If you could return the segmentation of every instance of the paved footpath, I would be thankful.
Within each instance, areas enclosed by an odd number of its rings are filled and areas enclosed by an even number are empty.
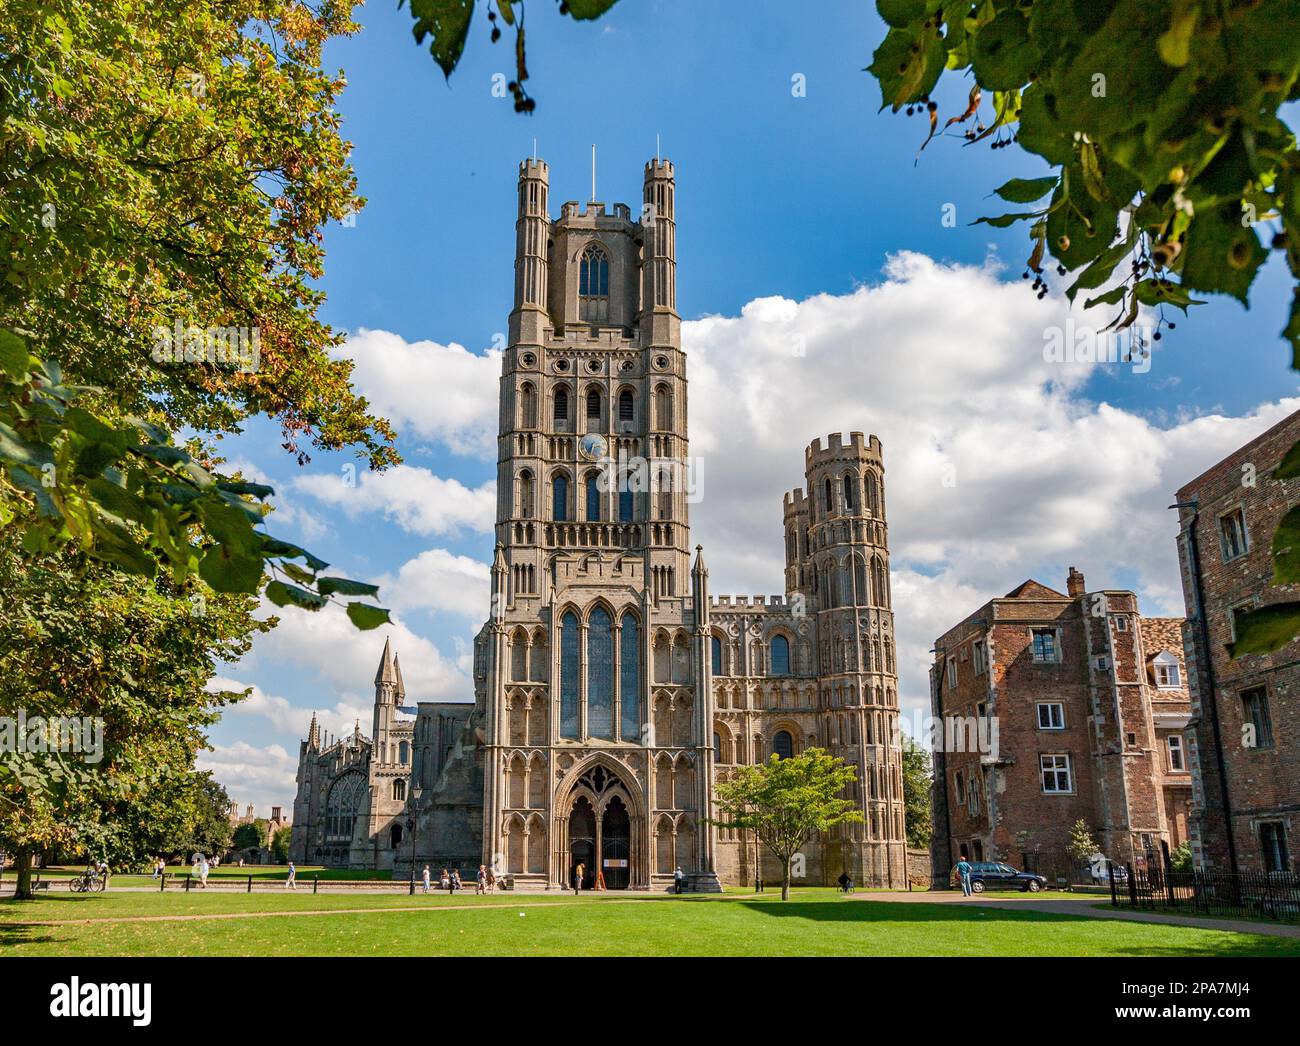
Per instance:
[[[1069,899],[1037,899],[1027,894],[994,899],[986,894],[977,898],[967,898],[958,891],[877,892],[854,892],[853,897],[864,900],[903,903],[942,903],[965,904],[1002,910],[1021,908],[1047,913],[1097,919],[1113,919],[1300,939],[1300,926],[1276,922],[1175,915],[1112,907],[1107,903],[1104,895],[1091,894]]]

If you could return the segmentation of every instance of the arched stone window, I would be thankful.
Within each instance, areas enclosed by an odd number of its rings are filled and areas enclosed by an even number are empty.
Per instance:
[[[620,730],[622,739],[626,741],[639,741],[641,728],[640,696],[641,692],[641,649],[638,620],[630,611],[622,616],[620,639],[620,673],[619,688],[621,712]]]
[[[774,736],[772,742],[773,753],[781,760],[792,758],[794,752],[794,744],[792,735],[787,730],[780,730]]]
[[[721,639],[715,635],[711,637],[711,670],[713,675],[719,676],[723,674],[723,652]]]
[[[521,518],[527,519],[532,517],[534,513],[534,482],[533,473],[527,469],[523,469],[519,475],[519,480],[517,510],[517,515]]]
[[[576,739],[579,735],[580,626],[577,615],[571,611],[564,615],[561,626],[560,654],[561,658],[560,681],[560,736]]]
[[[566,521],[568,517],[568,500],[569,484],[568,477],[562,473],[556,473],[552,479],[552,520],[557,521]]]
[[[864,482],[866,494],[866,507],[873,517],[879,517],[880,500],[878,482],[873,472],[868,471],[864,475]]]
[[[871,603],[865,561],[860,557],[855,555],[853,560],[855,589],[855,604],[860,605],[868,605]]]
[[[590,614],[587,633],[587,732],[590,737],[613,740],[613,691],[614,683],[612,618],[604,607],[597,607]]]
[[[392,799],[395,801],[404,802],[406,797],[406,781],[403,779],[397,779],[392,782]]]
[[[603,404],[601,393],[597,387],[593,386],[588,389],[585,399],[585,406],[586,428],[588,432],[598,431],[602,428]]]
[[[561,385],[555,389],[553,400],[553,418],[556,423],[567,422],[569,418],[569,393],[567,387]]]
[[[587,474],[585,481],[585,517],[587,521],[599,521],[601,517],[601,502],[599,484],[599,474],[593,470]]]
[[[405,741],[401,741],[398,746],[399,760],[401,764],[408,764],[409,760],[409,744]]]
[[[585,248],[580,260],[579,275],[579,314],[581,319],[589,322],[602,323],[608,321],[609,309],[609,258],[599,245],[592,243]]]
[[[520,427],[525,428],[535,428],[537,424],[537,397],[535,388],[529,381],[520,386]]]
[[[670,430],[673,425],[673,396],[671,388],[665,384],[659,384],[655,390],[655,425],[658,430]]]
[[[623,484],[618,493],[619,517],[619,522],[634,522],[634,495],[628,480],[624,477]]]
[[[781,634],[773,637],[770,643],[770,675],[783,676],[790,674],[790,652],[788,639]]]
[[[888,606],[888,593],[885,569],[882,558],[873,556],[872,569],[873,605],[882,606]]]
[[[833,511],[834,505],[833,489],[830,477],[828,477],[824,480],[823,489],[823,508],[825,513],[829,514]]]
[[[855,512],[856,496],[855,498],[856,482],[855,473],[849,472],[844,474],[843,479],[843,486],[844,506],[845,512],[850,513]]]
[[[350,841],[352,837],[356,818],[363,802],[365,791],[365,782],[359,773],[349,773],[335,782],[328,795],[325,808],[325,837],[327,841]]]
[[[403,828],[401,824],[393,824],[390,829],[390,844],[391,848],[395,849],[399,847],[403,838]]]
[[[723,763],[722,752],[722,745],[721,736],[716,730],[713,734],[713,746],[715,763]]]
[[[618,406],[618,420],[630,422],[635,420],[635,404],[634,395],[631,389],[624,389],[619,393]]]

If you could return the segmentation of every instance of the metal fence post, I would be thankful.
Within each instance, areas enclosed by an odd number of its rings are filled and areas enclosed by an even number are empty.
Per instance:
[[[165,888],[166,882],[167,874],[168,873],[164,872],[160,874],[160,892],[165,892]]]
[[[186,874],[184,890],[187,894],[190,890],[191,886],[192,875],[188,873]]]
[[[1128,877],[1130,903],[1135,909],[1138,905],[1136,875],[1132,862],[1126,862],[1125,866]]]
[[[1114,863],[1111,861],[1107,861],[1108,878],[1110,887],[1112,906],[1118,907],[1118,898],[1114,870]]]
[[[253,876],[250,874],[248,877],[247,888],[246,892],[251,894],[253,885]]]
[[[313,877],[313,895],[317,894],[318,890],[319,880],[319,875]]]

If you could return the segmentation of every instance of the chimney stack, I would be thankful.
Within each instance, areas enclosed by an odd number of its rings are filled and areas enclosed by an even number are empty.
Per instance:
[[[1086,590],[1084,575],[1071,565],[1069,572],[1067,582],[1067,592],[1070,597],[1076,598],[1084,595]]]

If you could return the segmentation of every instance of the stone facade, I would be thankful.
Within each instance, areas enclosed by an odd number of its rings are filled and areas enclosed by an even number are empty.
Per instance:
[[[866,819],[808,847],[805,882],[830,884],[845,870],[861,885],[903,885],[906,861],[895,659],[881,441],[858,432],[816,441],[805,452],[805,487],[785,496],[785,595],[747,597],[714,596],[701,548],[692,563],[688,512],[701,478],[689,455],[686,366],[676,305],[676,186],[672,163],[656,159],[645,166],[642,207],[636,219],[627,205],[565,203],[554,221],[549,214],[549,169],[538,159],[520,164],[514,299],[500,385],[496,536],[490,617],[474,641],[474,705],[421,705],[409,740],[419,754],[408,770],[412,784],[423,783],[414,849],[417,865],[478,843],[472,863],[490,864],[521,888],[567,887],[578,864],[610,888],[666,888],[680,867],[696,890],[776,875],[776,862],[756,854],[755,839],[712,827],[714,781],[731,767],[816,745],[844,758],[859,770],[854,794]],[[388,784],[371,764],[370,818],[345,847],[324,846],[325,857],[409,870],[411,850],[401,846],[402,804],[387,805]],[[327,751],[306,743],[299,798],[325,795],[374,749],[359,733]],[[294,823],[317,824],[320,813],[304,808]],[[399,726],[383,720],[390,749]],[[425,751],[441,762],[426,770]]]
[[[1031,580],[985,605],[936,641],[931,676],[932,710],[936,722],[945,724],[944,744],[935,751],[933,866],[936,883],[945,883],[957,859],[1002,860],[1052,876],[1077,872],[1066,853],[1072,824],[1083,819],[1107,858],[1141,864],[1159,853],[1161,841],[1174,848],[1186,838],[1191,804],[1191,777],[1184,731],[1190,718],[1179,619],[1142,618],[1133,592],[1110,590],[1087,593],[1083,575],[1071,568],[1066,595]]]
[[[1194,860],[1204,871],[1300,871],[1296,853],[1300,827],[1300,646],[1294,639],[1272,654],[1231,657],[1227,646],[1234,641],[1234,615],[1236,611],[1298,599],[1296,585],[1273,586],[1272,542],[1280,521],[1300,500],[1300,480],[1277,478],[1277,466],[1300,437],[1300,413],[1295,413],[1178,490],[1180,525],[1178,545],[1188,617],[1184,633],[1191,688],[1193,724],[1189,734],[1196,787],[1192,833]]]

